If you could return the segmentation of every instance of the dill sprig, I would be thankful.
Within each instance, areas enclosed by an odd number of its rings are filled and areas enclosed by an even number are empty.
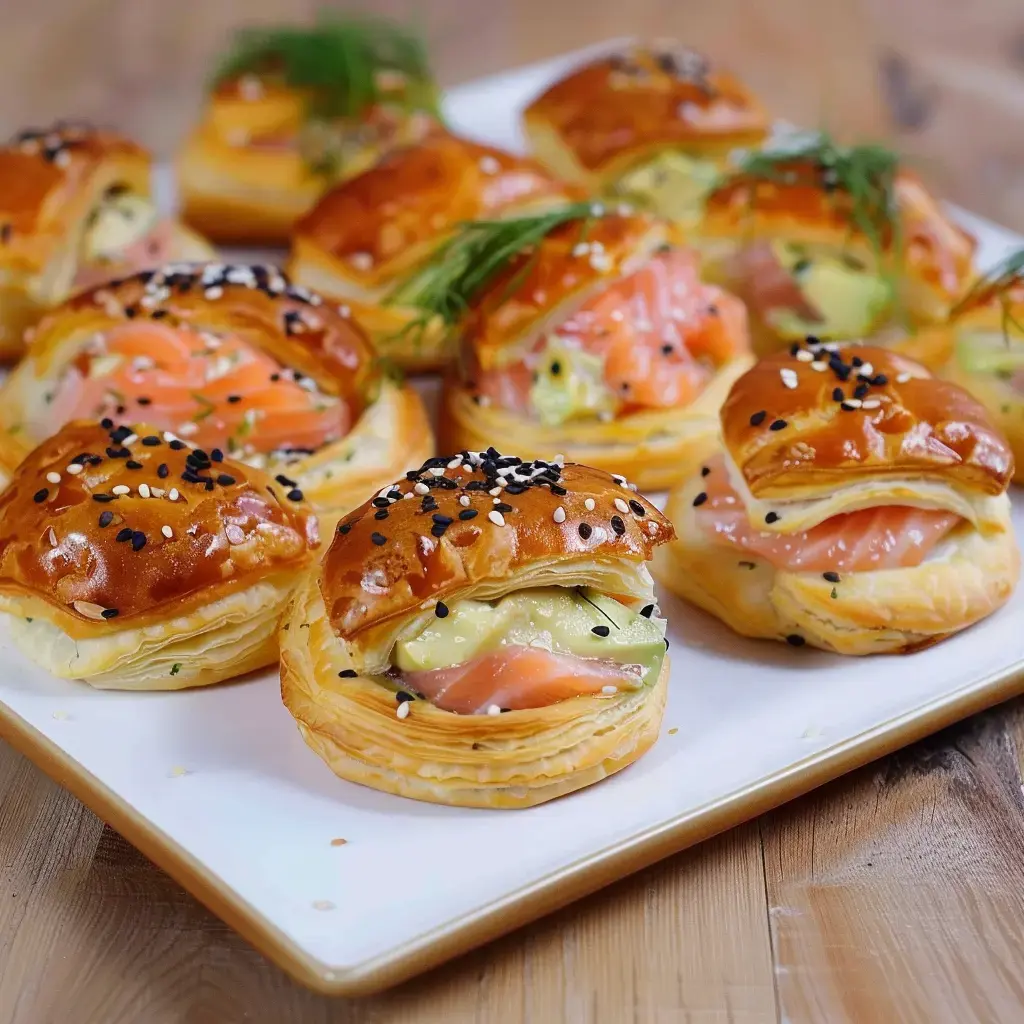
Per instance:
[[[881,257],[890,242],[894,251],[899,245],[899,213],[895,187],[899,161],[895,153],[881,145],[867,144],[848,147],[838,145],[826,134],[821,132],[798,147],[763,150],[749,154],[740,165],[734,178],[787,182],[789,175],[805,173],[809,165],[817,183],[826,193],[841,192],[850,200],[850,221],[867,239],[877,258]]]
[[[455,234],[434,253],[428,263],[417,271],[389,300],[395,304],[413,304],[424,312],[404,330],[422,329],[436,317],[448,328],[456,325],[479,295],[521,256],[532,253],[534,259],[528,259],[509,282],[505,296],[514,293],[531,270],[535,257],[534,248],[558,227],[576,221],[581,223],[581,239],[585,237],[591,221],[602,213],[592,201],[570,203],[538,214],[503,219],[467,221],[459,225]]]
[[[1012,309],[1013,300],[1009,292],[1018,284],[1024,285],[1024,247],[1011,253],[978,277],[950,311],[950,319],[954,319],[967,308],[995,299],[1000,303],[1002,310],[1002,329],[1005,340],[1009,341],[1009,330],[1012,325],[1019,333],[1024,334],[1024,325],[1014,317]]]
[[[310,93],[310,118],[358,117],[377,102],[386,101],[438,115],[438,94],[423,44],[416,34],[374,17],[323,17],[312,26],[287,26],[242,29],[236,36],[233,47],[214,74],[215,84],[249,73],[278,73],[287,85]],[[387,72],[400,73],[400,86],[387,82]]]

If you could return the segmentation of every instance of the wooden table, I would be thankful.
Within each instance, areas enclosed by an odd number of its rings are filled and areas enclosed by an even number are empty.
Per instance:
[[[1019,744],[1024,743],[1024,700],[991,711],[692,850],[415,981],[372,1000],[325,1000],[296,987],[122,839],[16,753],[0,744],[0,1024],[162,1024],[171,1022],[1018,1022],[1024,1019],[1024,799]],[[1014,70],[1024,49],[1012,50],[1010,0],[990,0],[956,9],[944,4],[941,18],[921,18],[925,0],[908,0],[892,11],[881,0],[719,0],[682,6],[677,0],[392,0],[377,10],[414,11],[426,22],[442,76],[450,82],[628,31],[679,34],[740,66],[780,113],[814,124],[831,110],[830,123],[846,134],[894,134],[900,143],[932,157],[933,178],[976,206],[1024,227],[1024,134],[1013,130],[1024,91],[1012,92]],[[6,128],[60,114],[89,114],[136,132],[160,152],[171,152],[199,101],[201,78],[223,34],[240,16],[232,0],[36,0],[6,9],[0,39],[0,119]],[[245,6],[247,18],[292,16],[313,3],[251,0]],[[973,141],[953,145],[946,109],[986,115],[959,117],[958,130]],[[978,180],[997,149],[1002,171]],[[939,87],[921,69],[943,69]]]

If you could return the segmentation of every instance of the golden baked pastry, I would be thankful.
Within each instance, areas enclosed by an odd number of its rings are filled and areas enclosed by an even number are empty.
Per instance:
[[[667,510],[678,536],[659,556],[655,570],[663,584],[748,636],[780,639],[852,655],[906,651],[935,642],[986,617],[1007,601],[1018,579],[1020,559],[1006,492],[1015,464],[1007,441],[982,406],[956,385],[932,377],[923,366],[885,348],[809,343],[763,359],[736,383],[722,409],[722,448],[687,466],[688,476],[671,495]]]
[[[444,244],[463,221],[513,216],[565,203],[570,191],[535,162],[441,132],[422,143],[393,152],[373,168],[333,188],[296,224],[289,272],[294,280],[351,305],[383,355],[404,367],[418,370],[435,368],[448,360],[449,336],[439,318],[419,325],[425,311],[417,305],[417,291],[430,283],[433,265],[444,258]]]
[[[10,635],[25,656],[58,677],[82,679],[97,687],[143,690],[175,689],[215,683],[273,663],[277,657],[276,622],[298,573],[313,562],[318,541],[317,520],[305,503],[293,500],[263,472],[170,439],[146,424],[117,427],[109,421],[69,423],[27,457],[0,498],[0,610],[11,616]]]
[[[39,443],[71,418],[139,417],[199,445],[221,450],[276,477],[282,486],[301,491],[325,520],[359,504],[366,495],[433,452],[430,424],[417,392],[381,372],[370,340],[347,312],[294,284],[277,268],[236,264],[171,264],[84,292],[48,314],[38,325],[30,351],[0,389],[0,466],[8,473]]]
[[[1006,435],[1014,452],[1016,483],[1024,482],[1024,325],[1024,250],[1020,250],[1000,262],[977,280],[953,309],[947,323],[916,333],[898,346],[900,351],[922,362],[940,376],[965,388],[986,407],[990,415]]]
[[[876,145],[841,147],[821,135],[802,144],[751,154],[707,196],[699,232],[707,276],[738,294],[748,305],[756,350],[766,353],[811,334],[824,340],[897,336],[921,325],[942,322],[972,276],[975,240],[952,221],[916,175],[899,166],[896,155]]]
[[[753,94],[733,76],[712,66],[705,57],[670,41],[651,45],[634,45],[625,52],[603,55],[576,69],[550,87],[524,110],[524,128],[537,156],[561,177],[589,190],[622,197],[690,227],[699,220],[704,196],[726,164],[729,154],[738,147],[756,146],[765,138],[771,124],[765,111]]]
[[[419,41],[398,27],[376,19],[353,17],[322,20],[315,25],[251,29],[241,32],[216,73],[206,109],[180,155],[178,174],[185,219],[222,243],[286,244],[293,223],[309,210],[327,187],[369,168],[385,151],[426,138],[438,125],[438,92]]]
[[[579,465],[504,457],[493,449],[432,459],[343,519],[321,566],[298,585],[281,627],[283,699],[306,741],[341,778],[414,799],[465,806],[502,808],[534,805],[591,784],[637,760],[656,740],[666,697],[668,666],[663,622],[656,618],[651,576],[645,566],[655,546],[672,538],[670,523],[622,479]]]
[[[150,155],[138,145],[115,133],[78,122],[58,122],[46,130],[23,130],[0,148],[0,359],[10,359],[23,352],[23,333],[46,310],[78,290],[104,280],[169,260],[210,258],[214,253],[207,243],[175,221],[160,217],[150,196]]]
[[[466,254],[461,266],[445,279],[443,266],[427,286],[436,311],[469,309],[460,322],[461,354],[444,387],[440,428],[442,450],[479,450],[513,437],[522,455],[536,457],[552,451],[611,472],[628,472],[642,489],[663,488],[678,479],[678,465],[685,452],[716,436],[718,410],[732,383],[751,363],[744,305],[723,290],[700,283],[695,253],[678,245],[677,231],[667,222],[581,203],[530,218],[466,226],[453,244]]]

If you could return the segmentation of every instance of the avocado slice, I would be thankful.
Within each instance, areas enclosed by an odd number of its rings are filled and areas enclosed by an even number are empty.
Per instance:
[[[602,414],[613,415],[617,406],[617,399],[604,383],[604,362],[601,357],[559,343],[556,338],[547,345],[538,363],[530,396],[532,405],[542,423],[547,426],[556,426],[569,420],[591,418]]]
[[[515,591],[493,602],[466,600],[453,603],[446,616],[436,618],[418,637],[397,643],[393,657],[394,664],[403,671],[431,670],[460,664],[503,645],[534,646],[553,651],[594,658],[610,658],[622,664],[640,664],[644,681],[651,682],[657,677],[666,649],[663,621],[635,613],[614,599],[586,588],[543,587]]]
[[[693,226],[697,224],[703,214],[705,199],[721,176],[715,162],[700,159],[677,150],[667,150],[657,154],[654,158],[627,171],[615,184],[614,192],[681,224]]]
[[[767,319],[775,331],[783,338],[802,339],[808,334],[834,338],[851,337],[868,333],[892,301],[891,286],[879,276],[853,266],[838,255],[827,253],[810,253],[804,247],[782,242],[774,242],[771,249],[779,263],[793,278],[806,302],[820,313],[821,320],[807,321],[789,309],[772,310]]]
[[[957,335],[955,345],[956,358],[962,369],[970,373],[993,374],[1000,376],[1008,376],[1019,370],[1024,369],[1024,340],[1005,336],[1001,333],[985,332],[964,332]]]

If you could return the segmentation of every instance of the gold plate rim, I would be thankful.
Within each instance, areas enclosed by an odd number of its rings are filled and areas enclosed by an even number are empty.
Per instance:
[[[1012,665],[889,720],[746,786],[577,860],[482,907],[413,938],[386,953],[349,968],[337,969],[312,957],[198,859],[4,703],[0,702],[0,736],[120,833],[214,913],[296,981],[321,994],[331,996],[364,996],[383,990],[498,937],[654,863],[772,809],[838,777],[969,716],[1024,692],[1024,659]]]

